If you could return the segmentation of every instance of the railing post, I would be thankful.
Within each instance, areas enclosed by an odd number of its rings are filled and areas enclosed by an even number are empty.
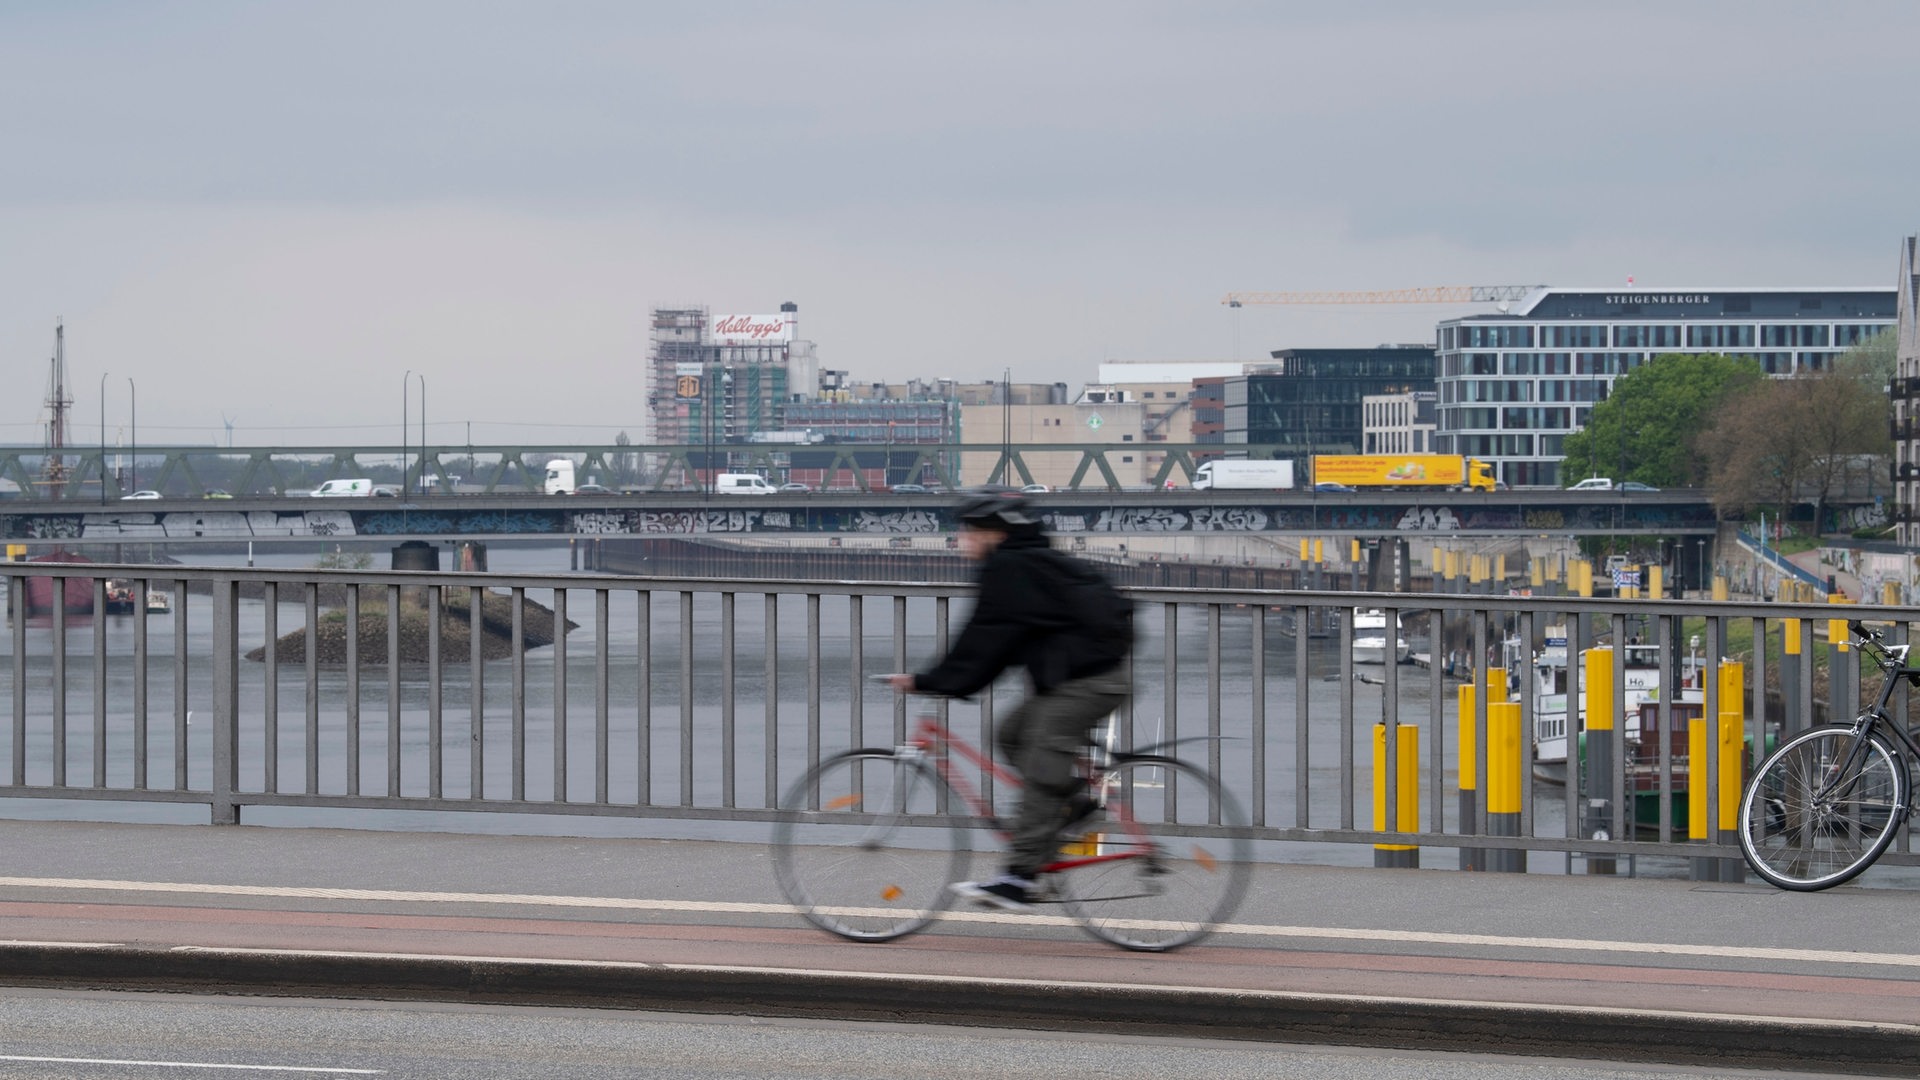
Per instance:
[[[1585,715],[1580,717],[1577,702],[1581,700],[1570,679],[1568,690],[1568,783],[1575,783],[1577,765],[1584,751],[1587,800],[1580,834],[1587,839],[1613,840],[1611,825],[1615,787],[1612,735],[1619,709],[1614,693],[1614,672],[1615,650],[1609,645],[1585,650],[1583,679]],[[1613,874],[1616,869],[1614,858],[1588,858],[1588,869],[1590,874]]]
[[[235,794],[238,783],[238,638],[237,583],[231,578],[217,578],[211,582],[212,618],[213,716],[212,721],[211,820],[214,825],[238,825],[240,816]],[[187,597],[183,588],[178,595],[183,606]]]

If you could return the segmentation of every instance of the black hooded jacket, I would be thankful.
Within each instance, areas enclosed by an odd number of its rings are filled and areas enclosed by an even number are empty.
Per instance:
[[[1024,664],[1035,692],[1044,693],[1065,682],[1116,668],[1124,659],[1130,626],[1118,638],[1112,626],[1088,626],[1084,604],[1077,603],[1078,580],[1097,572],[1052,549],[1045,534],[1035,529],[1013,531],[983,560],[978,579],[978,594],[971,617],[947,656],[931,669],[915,676],[917,691],[964,698],[983,688],[1007,668]]]

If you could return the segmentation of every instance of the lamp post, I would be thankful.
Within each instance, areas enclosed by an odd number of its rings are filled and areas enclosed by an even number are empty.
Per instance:
[[[107,466],[104,386],[109,372],[103,371],[100,381],[99,401],[100,421],[100,501],[104,505],[107,500]]]
[[[129,376],[130,410],[130,457],[129,464],[130,488],[137,490],[137,394],[134,380]]]
[[[409,417],[408,394],[412,378],[412,371],[408,368],[403,375],[403,398],[401,451],[402,489],[404,494],[407,484],[407,426]]]
[[[418,376],[421,386],[421,397],[419,433],[421,437],[420,450],[420,476],[419,480],[421,492],[425,494],[425,454],[427,446],[426,409],[426,382],[423,373]],[[403,494],[405,489],[403,484]]]

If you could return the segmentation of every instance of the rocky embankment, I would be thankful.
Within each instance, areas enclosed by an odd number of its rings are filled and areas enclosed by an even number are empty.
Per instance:
[[[357,635],[359,663],[377,665],[387,663],[389,618],[384,589],[368,590],[360,603]],[[481,650],[484,659],[500,659],[512,656],[512,595],[488,592],[483,594],[480,617]],[[471,657],[471,622],[467,590],[450,590],[440,618],[441,654],[444,663],[464,663]],[[398,621],[399,653],[402,663],[426,663],[429,658],[430,613],[424,601],[403,595]],[[331,610],[321,613],[315,632],[316,659],[320,664],[345,664],[347,656],[349,628],[346,610]],[[551,645],[556,637],[553,611],[529,600],[524,603],[522,619],[522,643],[528,649]],[[284,664],[305,663],[308,631],[303,627],[277,638],[276,662]],[[249,660],[265,661],[265,646],[245,654]],[[575,629],[578,624],[567,621],[565,630]]]

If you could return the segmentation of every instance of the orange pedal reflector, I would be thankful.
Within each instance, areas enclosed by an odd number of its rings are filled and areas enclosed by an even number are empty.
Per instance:
[[[1197,846],[1193,853],[1194,860],[1204,869],[1209,872],[1214,872],[1217,865],[1216,861],[1208,850]]]
[[[824,809],[831,810],[843,810],[860,804],[862,796],[858,794],[850,794],[830,801],[824,805]]]
[[[897,901],[903,894],[903,890],[896,885],[889,885],[883,889],[881,895],[884,900],[889,901]]]

